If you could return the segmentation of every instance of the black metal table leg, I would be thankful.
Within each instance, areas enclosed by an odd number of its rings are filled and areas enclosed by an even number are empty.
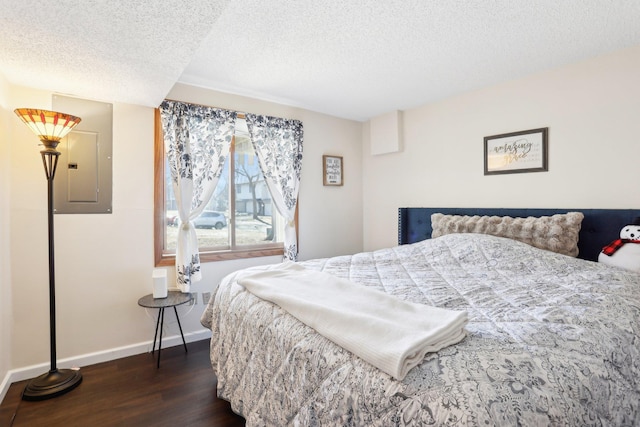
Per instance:
[[[174,305],[174,309],[177,321],[181,334],[182,339],[185,350],[185,352],[188,352],[186,343],[181,326],[179,319],[179,318],[176,307]]]
[[[160,321],[160,317],[161,313],[159,309],[158,313],[157,318],[153,344],[152,351],[152,355],[154,354],[156,343],[157,336],[158,332],[158,328]]]
[[[157,363],[157,367],[158,369],[160,365],[161,351],[162,339],[162,335],[164,319],[164,306],[160,308],[161,317],[160,334],[159,338],[158,357]]]

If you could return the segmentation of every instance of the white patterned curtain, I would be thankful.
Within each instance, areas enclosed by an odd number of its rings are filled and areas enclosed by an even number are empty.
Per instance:
[[[197,237],[192,220],[199,216],[209,201],[215,189],[225,161],[228,155],[235,128],[237,112],[174,101],[165,100],[160,106],[165,148],[180,220],[176,252],[177,287],[183,292],[190,292],[191,283],[201,280],[200,260]]]
[[[296,261],[298,253],[295,223],[295,213],[300,182],[303,141],[303,127],[301,121],[251,114],[246,114],[246,122],[253,145],[259,160],[259,164],[271,195],[278,211],[286,219],[284,242],[284,259]]]

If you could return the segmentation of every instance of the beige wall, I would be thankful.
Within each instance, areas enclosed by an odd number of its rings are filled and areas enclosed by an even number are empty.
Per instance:
[[[455,207],[608,208],[640,208],[639,170],[637,165],[640,155],[640,46],[492,87],[403,112],[404,148],[401,152],[376,156],[370,154],[367,125],[365,125],[363,142],[364,224],[364,249],[369,250],[397,244],[397,208],[407,206]],[[492,135],[542,127],[549,127],[549,172],[483,176],[483,137]]]
[[[154,267],[153,254],[153,108],[115,103],[113,142],[113,214],[86,214],[55,215],[57,319],[58,330],[57,345],[59,366],[68,367],[59,361],[69,357],[72,364],[80,360],[105,360],[149,348],[155,325],[155,311],[147,312],[136,304],[139,297],[151,292],[151,274]],[[11,271],[0,270],[0,297],[4,308],[6,297],[12,295],[12,313],[3,309],[0,315],[0,327],[6,329],[11,325],[11,340],[0,334],[0,369],[22,370],[33,365],[49,364],[48,283],[46,204],[46,181],[39,153],[38,140],[11,112],[17,107],[50,108],[52,93],[9,85],[9,95],[1,98],[2,112],[0,119],[6,122],[12,141],[11,154],[0,156],[0,188],[3,192],[0,204],[0,260],[6,260]],[[289,107],[179,85],[170,94],[171,98],[258,113],[298,119],[303,121],[305,131],[303,173],[300,191],[300,257],[304,259],[357,252],[362,249],[361,124]],[[204,264],[203,269],[204,280],[194,285],[193,292],[211,292],[225,273],[251,265],[279,262],[277,257]],[[322,187],[321,156],[326,153],[345,156],[345,186],[341,188]],[[179,308],[183,328],[188,339],[205,338],[208,332],[198,323],[204,306],[200,297],[196,306]],[[172,312],[167,312],[167,336],[179,334]],[[0,132],[0,144],[5,140]]]
[[[11,366],[11,332],[12,318],[10,268],[9,214],[10,210],[9,202],[10,184],[9,180],[10,138],[8,122],[12,113],[8,110],[9,87],[5,79],[0,74],[0,154],[0,202],[0,385]]]

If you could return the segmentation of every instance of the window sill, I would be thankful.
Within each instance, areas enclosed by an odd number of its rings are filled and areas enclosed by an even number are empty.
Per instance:
[[[200,259],[201,263],[210,262],[226,261],[231,260],[270,256],[284,256],[284,249],[280,247],[278,248],[267,248],[227,251],[205,252],[200,252]],[[155,265],[156,267],[165,266],[175,266],[175,253],[163,253],[160,257],[156,256]]]

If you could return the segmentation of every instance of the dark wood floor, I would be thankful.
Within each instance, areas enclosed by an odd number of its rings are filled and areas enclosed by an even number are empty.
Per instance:
[[[64,395],[52,399],[36,402],[20,400],[26,381],[12,384],[0,406],[0,426],[29,427],[82,426],[223,426],[233,427],[245,425],[244,419],[233,413],[228,402],[216,398],[216,380],[209,361],[208,340],[188,343],[188,353],[180,346],[163,349],[160,368],[156,368],[155,358],[149,353],[133,356],[82,368],[83,382],[75,389]]]

